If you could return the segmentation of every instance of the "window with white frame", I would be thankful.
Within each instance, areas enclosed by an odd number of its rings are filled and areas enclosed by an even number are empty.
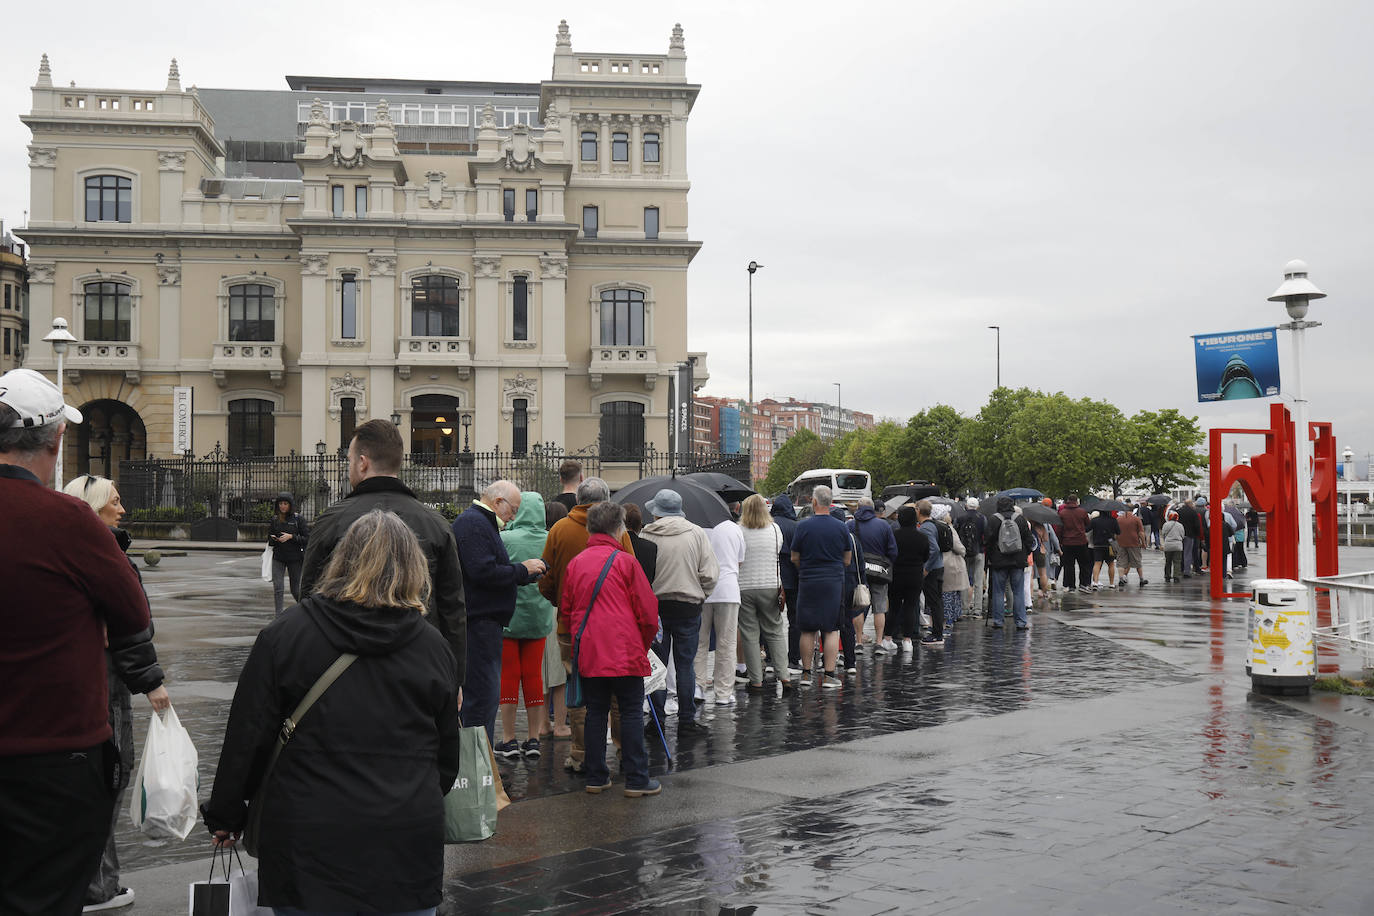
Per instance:
[[[358,286],[357,275],[353,273],[343,273],[340,279],[340,337],[346,340],[357,339],[358,313]]]
[[[129,284],[111,281],[98,281],[85,284],[83,308],[84,318],[84,339],[91,341],[132,341],[132,289]]]
[[[270,342],[276,339],[275,315],[276,305],[274,288],[263,284],[248,283],[229,286],[228,340],[233,341],[251,341]]]
[[[93,175],[85,178],[85,219],[89,222],[131,222],[132,206],[132,182],[130,178],[117,175]]]
[[[513,278],[512,285],[512,340],[517,341],[528,341],[530,337],[529,332],[530,318],[528,277],[522,275],[518,275]]]
[[[428,274],[411,279],[412,336],[461,337],[461,291],[458,279],[446,275]]]
[[[644,346],[646,342],[645,324],[646,320],[645,295],[643,291],[632,289],[616,288],[601,291],[599,315],[600,323],[600,345],[605,346]]]

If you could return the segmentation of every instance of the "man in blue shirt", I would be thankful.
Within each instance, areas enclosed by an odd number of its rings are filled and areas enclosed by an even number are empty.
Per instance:
[[[922,588],[922,598],[925,609],[932,622],[932,631],[921,638],[922,645],[942,647],[944,639],[943,600],[942,602],[944,556],[939,548],[936,524],[931,518],[932,504],[924,499],[917,502],[918,526],[927,536],[930,546],[930,554],[925,564]]]
[[[810,667],[816,643],[816,634],[821,633],[824,673],[821,685],[824,690],[842,686],[834,668],[839,650],[839,630],[844,612],[843,590],[845,582],[845,569],[853,560],[848,529],[843,522],[829,514],[833,497],[830,487],[817,486],[812,493],[812,515],[798,523],[791,542],[791,558],[799,571],[798,607],[797,612],[802,671],[801,687],[813,686]]]

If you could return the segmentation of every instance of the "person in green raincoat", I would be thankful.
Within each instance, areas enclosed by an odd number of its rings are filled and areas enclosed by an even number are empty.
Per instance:
[[[546,638],[553,630],[554,608],[539,592],[536,582],[518,587],[515,610],[508,626],[504,629],[500,689],[500,712],[501,740],[494,749],[495,753],[508,759],[540,756],[540,734],[544,730],[546,716],[542,670]],[[500,535],[512,564],[542,557],[546,537],[544,500],[538,492],[522,492],[520,507],[514,519],[501,531]],[[522,744],[515,737],[516,707],[522,687],[524,692],[528,737]]]

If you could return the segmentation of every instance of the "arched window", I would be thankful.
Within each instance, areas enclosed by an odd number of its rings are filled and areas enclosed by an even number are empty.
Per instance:
[[[90,222],[101,221],[131,222],[132,183],[130,178],[114,175],[98,175],[85,178],[85,219]]]
[[[517,398],[512,401],[512,421],[513,425],[512,438],[512,451],[515,456],[524,456],[528,450],[528,399],[522,398]]]
[[[228,339],[232,341],[247,341],[270,342],[275,340],[275,291],[273,287],[260,284],[241,284],[229,286],[229,310]]]
[[[460,325],[460,287],[457,279],[449,276],[430,274],[412,279],[412,336],[437,336],[454,337],[461,336]]]
[[[270,456],[274,454],[274,430],[273,403],[267,400],[247,398],[229,401],[228,406],[228,455],[234,458],[244,458]]]
[[[340,337],[346,340],[357,339],[357,309],[358,289],[357,276],[352,273],[346,273],[341,276],[340,299],[341,317],[340,326]]]
[[[84,339],[92,341],[131,341],[131,319],[132,309],[131,288],[129,284],[110,281],[102,281],[84,284]]]
[[[611,289],[602,291],[600,306],[600,344],[604,346],[618,345],[631,346],[645,346],[645,297],[643,291],[628,289]]]
[[[600,433],[600,445],[603,459],[616,460],[637,459],[642,457],[644,449],[644,404],[632,401],[614,401],[601,404]]]

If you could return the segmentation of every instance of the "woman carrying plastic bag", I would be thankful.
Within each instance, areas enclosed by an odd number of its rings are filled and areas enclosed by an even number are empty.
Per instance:
[[[189,734],[181,724],[175,710],[169,705],[162,717],[155,712],[151,718],[142,756],[130,789],[130,815],[133,825],[150,837],[185,839],[197,821],[198,755]]]

